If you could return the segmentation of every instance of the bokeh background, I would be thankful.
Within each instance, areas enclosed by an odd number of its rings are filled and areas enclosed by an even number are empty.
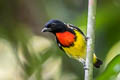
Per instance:
[[[74,24],[74,25],[79,27],[86,35],[87,17],[88,1],[86,0],[0,0],[0,80],[83,80],[84,78],[84,70],[82,64],[75,60],[71,59],[58,48],[55,41],[55,37],[51,34],[47,33],[41,33],[41,30],[46,22],[51,19],[58,19],[63,21],[66,23]],[[106,73],[104,72],[106,67],[109,63],[116,55],[120,54],[120,0],[98,0],[97,5],[96,26],[96,33],[95,51],[97,56],[102,60],[104,64],[102,65],[100,69],[98,69],[94,68],[94,79],[103,80],[120,80],[120,65],[117,65],[117,69],[115,66],[116,73],[115,71],[111,71],[113,68],[108,69]],[[99,77],[102,76],[102,79]],[[111,65],[115,65],[113,64],[111,63]],[[104,77],[102,74],[104,73]]]

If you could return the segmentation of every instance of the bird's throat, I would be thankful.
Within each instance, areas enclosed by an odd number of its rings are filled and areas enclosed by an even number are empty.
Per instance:
[[[68,47],[72,44],[74,43],[75,39],[75,35],[73,33],[66,31],[67,32],[62,32],[56,33],[56,36],[59,42],[64,46],[68,46]]]

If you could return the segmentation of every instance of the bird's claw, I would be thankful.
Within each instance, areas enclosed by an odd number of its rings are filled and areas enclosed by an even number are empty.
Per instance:
[[[86,67],[84,67],[84,70],[90,70]]]
[[[88,38],[90,37],[86,37],[86,40],[90,39]]]
[[[88,68],[84,63],[83,67],[84,65],[84,70],[90,70]]]

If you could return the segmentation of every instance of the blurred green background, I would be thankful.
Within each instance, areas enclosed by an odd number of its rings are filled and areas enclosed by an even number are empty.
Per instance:
[[[82,64],[75,60],[71,59],[62,52],[57,46],[53,35],[48,33],[41,33],[41,30],[46,22],[51,19],[58,19],[63,21],[66,23],[74,24],[74,25],[79,27],[86,35],[87,17],[87,11],[88,1],[86,0],[0,0],[0,80],[83,80],[84,78],[84,70]],[[98,69],[94,68],[94,79],[101,80],[120,80],[120,58],[119,53],[120,55],[120,0],[98,0],[97,4],[96,27],[96,36],[95,51],[97,56],[102,60],[104,64],[103,64],[100,69]]]

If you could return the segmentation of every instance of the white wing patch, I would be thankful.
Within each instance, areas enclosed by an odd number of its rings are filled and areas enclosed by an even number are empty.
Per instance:
[[[74,25],[70,24],[67,24],[67,27],[73,30],[78,30],[76,28],[72,27]]]

